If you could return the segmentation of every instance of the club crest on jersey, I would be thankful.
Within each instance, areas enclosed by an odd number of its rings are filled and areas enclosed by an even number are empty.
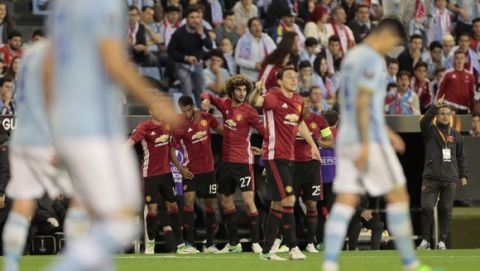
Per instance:
[[[202,125],[200,126],[206,127],[208,124],[207,120],[201,120],[200,124]]]
[[[243,115],[241,114],[237,114],[236,116],[236,120],[239,121],[243,120]]]
[[[150,195],[149,197],[148,194],[145,198],[146,202],[151,202],[152,199]]]
[[[311,129],[316,129],[318,127],[316,123],[311,123],[310,126]]]

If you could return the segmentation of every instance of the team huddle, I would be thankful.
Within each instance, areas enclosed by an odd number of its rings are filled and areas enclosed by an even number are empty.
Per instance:
[[[207,94],[202,95],[202,109],[208,109],[212,104],[224,116],[222,125],[210,114],[196,109],[192,97],[184,96],[177,101],[182,113],[179,117],[170,98],[158,92],[148,90],[153,87],[132,69],[123,45],[124,9],[114,0],[89,0],[77,1],[57,0],[54,6],[50,27],[51,41],[37,45],[26,55],[19,82],[18,113],[18,127],[12,138],[12,177],[7,192],[15,200],[4,230],[5,271],[16,271],[24,248],[31,217],[35,209],[34,200],[46,192],[52,197],[67,192],[79,199],[68,214],[71,231],[67,235],[69,242],[62,258],[56,259],[47,270],[54,271],[115,270],[112,255],[137,238],[139,230],[137,217],[142,205],[139,176],[131,146],[140,141],[143,148],[142,175],[144,179],[145,202],[148,207],[146,249],[153,251],[157,222],[158,205],[160,198],[165,201],[168,216],[162,224],[166,242],[172,242],[180,254],[195,253],[195,219],[194,208],[197,196],[203,199],[206,230],[206,252],[219,252],[214,243],[217,224],[215,213],[218,192],[227,227],[229,242],[220,252],[241,252],[237,232],[238,217],[233,195],[239,187],[250,224],[251,248],[264,260],[286,260],[271,249],[279,232],[289,249],[290,260],[301,260],[307,258],[298,246],[293,208],[299,196],[306,205],[308,221],[307,251],[314,252],[314,235],[316,231],[317,209],[321,188],[319,148],[333,148],[333,135],[325,119],[309,111],[310,101],[297,93],[297,73],[294,67],[286,67],[277,74],[279,87],[265,90],[261,81],[254,86],[242,76],[231,77],[226,85],[227,98],[220,98]],[[384,195],[387,202],[387,222],[406,270],[432,270],[420,264],[414,252],[405,178],[394,152],[406,149],[399,136],[386,128],[383,113],[386,79],[384,56],[404,39],[405,31],[398,19],[386,18],[380,22],[362,44],[351,50],[345,57],[341,73],[340,100],[341,108],[340,127],[336,145],[338,172],[333,187],[336,197],[325,227],[325,242],[324,271],[339,271],[338,257],[344,242],[348,225],[362,194]],[[139,125],[128,141],[125,137],[126,131],[118,116],[118,94],[123,87],[150,109],[151,119]],[[263,243],[259,239],[259,215],[254,200],[255,182],[252,170],[254,153],[261,156],[265,163],[267,184],[271,199],[271,205],[265,222]],[[211,129],[223,136],[223,162],[217,182],[211,146]],[[183,177],[184,210],[181,222],[169,161],[174,163]],[[70,173],[73,187],[64,187],[57,179],[57,171],[54,166],[59,164]],[[254,128],[264,139],[262,150],[250,146],[250,136]],[[186,161],[183,165],[176,159],[175,148],[182,146]],[[254,107],[263,109],[264,123]],[[91,223],[87,232],[83,226],[86,219]]]

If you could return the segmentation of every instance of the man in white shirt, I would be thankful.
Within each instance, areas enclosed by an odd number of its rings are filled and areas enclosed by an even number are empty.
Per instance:
[[[332,20],[331,24],[327,25],[327,32],[330,33],[328,37],[335,35],[339,37],[341,45],[341,50],[344,54],[351,48],[355,45],[355,39],[353,33],[350,28],[346,24],[345,26],[347,18],[345,10],[340,6],[335,7],[331,12]]]
[[[246,76],[249,80],[254,81],[258,80],[258,75],[261,68],[261,64],[267,55],[277,48],[275,42],[266,34],[262,32],[263,26],[259,18],[253,18],[248,21],[247,25],[249,30],[239,39],[235,52],[235,60],[240,69],[240,73]]]

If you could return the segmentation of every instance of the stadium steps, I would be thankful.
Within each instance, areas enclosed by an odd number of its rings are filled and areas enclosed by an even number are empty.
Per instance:
[[[11,14],[13,19],[15,23],[15,29],[21,32],[24,38],[24,41],[29,41],[35,29],[42,28],[44,24],[44,16],[33,15],[32,12],[31,0],[18,0],[14,1],[8,1],[6,2]]]

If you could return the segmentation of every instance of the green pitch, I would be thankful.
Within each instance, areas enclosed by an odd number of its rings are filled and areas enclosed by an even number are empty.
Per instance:
[[[150,256],[136,255],[121,255],[117,257],[118,271],[132,271],[136,270],[143,271],[226,271],[311,271],[320,270],[322,254],[307,254],[307,260],[303,261],[269,262],[259,260],[258,255],[251,253],[243,253],[239,254],[225,254],[221,255],[205,254],[188,255],[182,256],[171,254],[159,254]],[[382,251],[376,252],[363,251],[359,252],[346,252],[341,255],[341,270],[346,271],[402,271],[400,260],[395,251]],[[450,250],[446,251],[423,251],[418,253],[423,262],[442,271],[473,271],[480,270],[480,250]],[[45,256],[27,256],[22,259],[21,266],[21,271],[36,271],[41,270],[54,258]]]

